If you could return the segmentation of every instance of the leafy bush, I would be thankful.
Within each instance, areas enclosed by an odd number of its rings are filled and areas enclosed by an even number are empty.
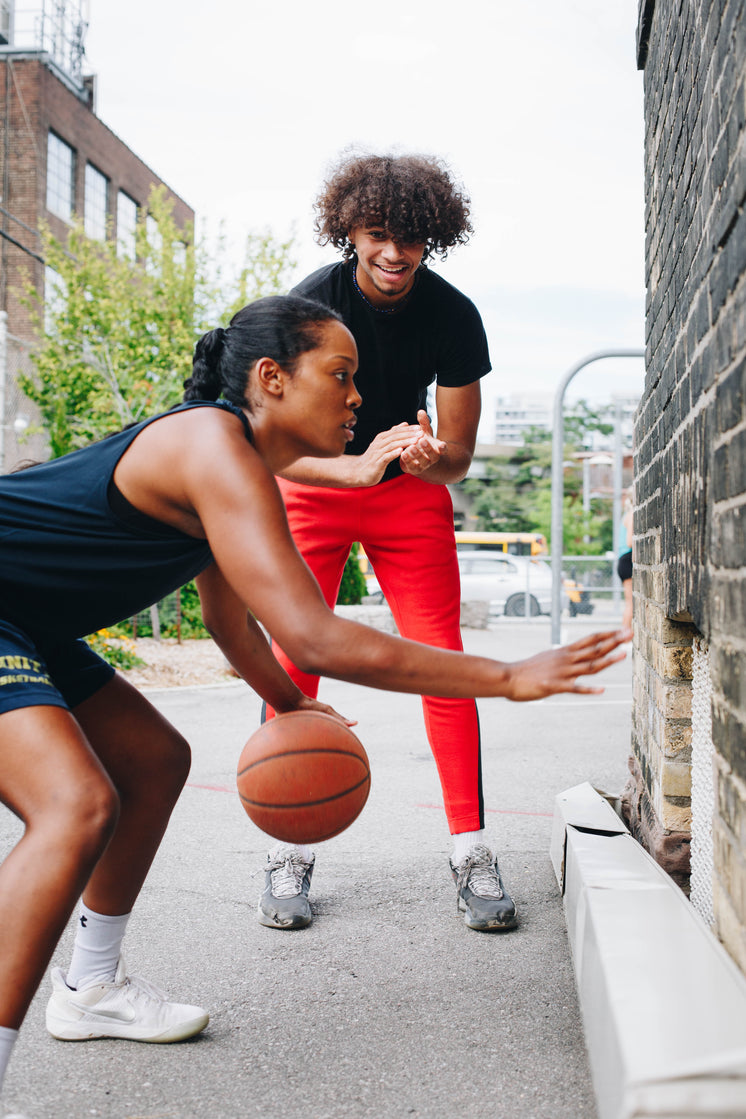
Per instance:
[[[366,593],[366,583],[357,558],[358,545],[354,543],[344,568],[340,587],[336,603],[343,605],[358,605]]]
[[[181,639],[207,639],[209,635],[203,623],[199,596],[195,582],[191,581],[175,593],[169,596],[158,604],[161,638],[178,638],[177,593],[180,594],[181,614]],[[146,610],[137,615],[136,637],[153,637],[150,611]],[[131,619],[117,628],[129,636],[133,637],[133,620]]]
[[[143,660],[136,654],[134,640],[119,631],[120,626],[113,629],[102,629],[87,637],[86,640],[90,648],[115,668],[128,669],[144,664]]]

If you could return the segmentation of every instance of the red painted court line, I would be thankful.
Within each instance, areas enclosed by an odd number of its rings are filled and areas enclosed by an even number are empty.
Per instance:
[[[237,789],[234,787],[227,787],[223,786],[202,784],[190,782],[186,782],[186,787],[221,792],[236,794],[237,796]]]
[[[487,808],[485,812],[491,814],[530,816],[552,818],[552,813],[526,811],[518,810],[500,810]],[[237,791],[235,787],[228,787],[217,785],[213,785],[190,782],[187,782],[186,787],[190,788],[227,793],[237,795]],[[443,806],[441,805],[425,803],[419,803],[414,807],[444,811]]]

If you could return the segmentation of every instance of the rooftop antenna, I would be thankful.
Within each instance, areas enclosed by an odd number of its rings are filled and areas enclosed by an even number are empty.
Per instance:
[[[84,43],[89,21],[89,9],[88,0],[0,0],[0,50],[4,47],[14,50],[28,49],[45,51],[56,66],[78,86],[82,86],[85,51]]]

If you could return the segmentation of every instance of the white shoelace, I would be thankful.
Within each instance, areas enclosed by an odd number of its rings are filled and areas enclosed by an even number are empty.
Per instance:
[[[274,868],[271,872],[271,887],[273,896],[277,898],[290,898],[300,894],[303,879],[310,865],[295,852],[289,852],[275,858],[269,866]]]
[[[168,1001],[166,992],[156,986],[147,980],[135,975],[131,975],[126,977],[122,987],[131,989],[135,997],[143,997],[149,1000],[161,1003]]]
[[[485,845],[477,845],[471,850],[466,858],[458,867],[458,877],[457,886],[460,891],[466,884],[477,897],[488,898],[499,900],[503,898],[504,894],[501,888],[494,858],[491,851]]]

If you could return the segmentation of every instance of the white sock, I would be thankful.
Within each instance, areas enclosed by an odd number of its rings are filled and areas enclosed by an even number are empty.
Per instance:
[[[111,982],[115,977],[122,942],[130,914],[111,916],[98,914],[88,908],[81,901],[77,932],[75,938],[71,963],[65,979],[69,987],[76,988],[94,983]]]
[[[301,859],[308,863],[312,862],[314,858],[314,853],[311,846],[303,844],[293,844],[279,843],[269,850],[270,858],[283,849],[291,848],[297,852]]]
[[[487,845],[485,830],[481,830],[464,832],[453,834],[452,838],[454,843],[453,858],[453,863],[456,865],[462,862],[467,856],[471,848],[478,844],[482,844]]]
[[[5,1073],[11,1054],[14,1045],[18,1036],[18,1030],[4,1027],[0,1027],[0,1088],[1,1088]]]

